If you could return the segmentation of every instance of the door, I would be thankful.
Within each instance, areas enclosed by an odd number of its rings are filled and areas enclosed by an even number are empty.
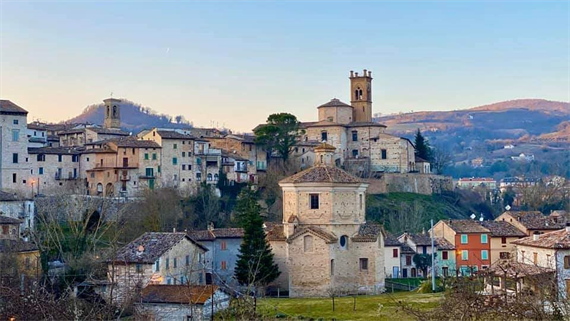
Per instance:
[[[412,268],[411,271],[411,277],[417,277],[417,273],[415,268]]]
[[[153,190],[155,185],[155,180],[153,179],[149,179],[149,189]]]
[[[398,278],[399,274],[399,267],[395,266],[393,267],[392,278]]]
[[[570,280],[565,280],[566,284],[566,299],[570,298]]]
[[[408,277],[407,268],[403,268],[402,271],[402,276],[403,278],[407,278]]]
[[[128,167],[128,158],[123,158],[123,167]]]

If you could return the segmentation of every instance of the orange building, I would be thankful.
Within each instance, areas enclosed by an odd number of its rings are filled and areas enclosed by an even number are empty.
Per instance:
[[[456,249],[456,266],[458,273],[465,274],[488,268],[491,263],[491,235],[490,230],[482,226],[479,221],[471,220],[441,220],[433,227],[435,236],[443,238],[454,245]]]

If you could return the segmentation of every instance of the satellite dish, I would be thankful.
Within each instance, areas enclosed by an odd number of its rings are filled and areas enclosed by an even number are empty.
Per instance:
[[[505,208],[508,212],[511,208],[511,206],[510,205],[506,205]]]
[[[483,213],[481,213],[479,220],[481,222],[485,221],[484,220]]]
[[[476,216],[474,213],[470,215],[471,220],[472,219],[475,219],[476,217]]]

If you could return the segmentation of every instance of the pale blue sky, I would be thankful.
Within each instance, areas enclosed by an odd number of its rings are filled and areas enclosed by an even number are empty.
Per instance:
[[[541,98],[563,101],[570,101],[570,6],[568,1],[548,2],[465,2],[461,1],[413,2],[173,2],[163,3],[141,2],[12,2],[0,0],[1,45],[0,96],[30,110],[30,119],[57,121],[75,116],[87,105],[99,102],[113,92],[115,97],[123,97],[172,115],[182,114],[197,125],[208,126],[212,120],[236,130],[248,130],[265,120],[268,114],[283,111],[290,112],[307,121],[316,119],[316,107],[334,97],[349,102],[348,71],[367,69],[373,72],[373,112],[390,113],[405,111],[458,109],[517,98]]]

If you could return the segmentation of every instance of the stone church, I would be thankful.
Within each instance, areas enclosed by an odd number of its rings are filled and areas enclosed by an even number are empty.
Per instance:
[[[363,293],[372,294],[382,292],[384,288],[384,246],[381,225],[366,223],[365,211],[367,183],[334,165],[335,147],[324,142],[314,148],[316,157],[314,166],[278,182],[283,191],[283,223],[267,225],[267,238],[275,254],[275,259],[279,266],[281,275],[274,285],[282,290],[288,290],[291,297],[326,296],[332,292],[337,295],[352,293]]]
[[[302,128],[306,131],[294,152],[294,157],[301,168],[311,166],[314,161],[314,154],[313,147],[322,142],[333,145],[336,149],[333,161],[337,166],[341,166],[352,173],[362,176],[386,172],[405,173],[417,170],[413,144],[407,139],[385,133],[386,126],[372,121],[372,73],[365,69],[362,74],[350,71],[350,86],[351,102],[347,104],[335,98],[328,102],[318,107],[318,122],[302,122]]]

